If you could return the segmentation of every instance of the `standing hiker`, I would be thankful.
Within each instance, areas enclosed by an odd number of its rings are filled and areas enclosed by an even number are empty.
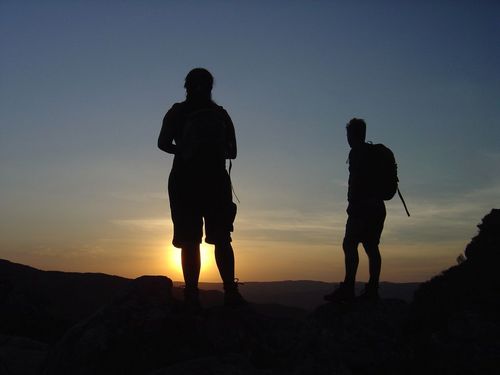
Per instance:
[[[238,306],[246,303],[239,292],[237,283],[234,276],[234,253],[231,244],[231,234],[236,213],[236,206],[232,201],[232,187],[229,175],[226,170],[226,159],[236,159],[237,151],[234,126],[226,110],[212,100],[213,77],[206,69],[197,68],[190,71],[185,79],[186,100],[173,105],[164,118],[158,141],[158,147],[165,152],[175,155],[168,183],[171,214],[174,226],[173,245],[181,249],[182,266],[185,283],[184,298],[187,308],[195,310],[200,308],[198,293],[198,283],[201,265],[200,252],[204,223],[205,235],[205,242],[215,245],[215,256],[218,269],[224,285],[225,294],[224,303],[228,306]]]
[[[379,244],[386,214],[384,201],[392,198],[397,190],[397,176],[396,165],[392,152],[385,146],[378,144],[365,143],[366,131],[366,122],[361,119],[353,118],[347,125],[347,140],[351,149],[349,156],[348,206],[347,210],[348,216],[343,244],[343,249],[345,257],[345,279],[333,293],[324,296],[325,300],[333,302],[347,302],[353,300],[355,296],[355,279],[359,261],[358,246],[361,242],[369,259],[369,272],[370,278],[359,298],[374,300],[379,298],[378,291],[381,266],[381,257],[379,249]]]

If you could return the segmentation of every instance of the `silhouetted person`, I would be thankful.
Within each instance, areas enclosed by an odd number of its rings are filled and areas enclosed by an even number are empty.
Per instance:
[[[325,296],[326,300],[334,302],[349,301],[355,297],[355,279],[359,261],[358,252],[358,244],[362,243],[369,260],[369,271],[370,277],[360,297],[374,300],[378,299],[378,290],[381,267],[381,258],[379,248],[379,244],[386,214],[384,200],[377,191],[376,182],[382,176],[377,176],[373,167],[373,145],[365,143],[366,131],[366,122],[361,119],[353,118],[347,125],[347,139],[351,149],[349,156],[348,206],[347,210],[348,216],[343,244],[343,249],[345,257],[345,275],[344,282],[340,283],[339,287],[330,294]]]
[[[226,170],[226,159],[236,159],[237,150],[234,126],[230,117],[224,108],[216,104],[211,97],[214,77],[205,69],[197,68],[190,71],[185,79],[186,98],[184,102],[174,104],[164,117],[157,145],[161,150],[175,155],[168,183],[171,214],[174,226],[173,245],[181,249],[182,266],[185,283],[184,297],[186,305],[196,309],[200,307],[198,297],[198,283],[201,265],[200,252],[204,222],[206,243],[215,245],[215,258],[225,291],[225,305],[234,306],[245,304],[244,300],[238,291],[238,285],[234,276],[234,255],[231,243],[231,234],[236,213],[236,206],[232,201],[232,188],[230,178]]]

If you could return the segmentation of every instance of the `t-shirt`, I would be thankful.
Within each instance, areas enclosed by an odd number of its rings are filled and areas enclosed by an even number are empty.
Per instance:
[[[383,200],[379,197],[377,197],[374,187],[374,182],[379,177],[374,174],[374,169],[371,162],[370,152],[371,150],[370,144],[364,143],[360,145],[353,147],[349,154],[349,171],[348,194],[348,199],[350,206],[355,206],[359,205],[366,206],[383,204]]]
[[[225,109],[211,101],[203,103],[190,103],[185,101],[173,105],[166,115],[163,123],[163,127],[167,127],[172,132],[175,144],[177,145],[177,151],[174,158],[172,171],[182,171],[201,168],[198,164],[188,159],[183,151],[183,147],[182,143],[189,116],[204,110],[214,111],[225,124],[225,144],[223,157],[218,160],[215,167],[221,170],[225,169],[225,159],[234,159],[236,156],[236,143],[234,126],[230,117]],[[211,168],[215,168],[212,164]]]

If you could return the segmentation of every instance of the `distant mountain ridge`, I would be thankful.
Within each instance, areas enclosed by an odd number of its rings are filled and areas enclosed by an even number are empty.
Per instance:
[[[124,287],[132,279],[100,273],[84,273],[53,271],[44,271],[28,266],[0,259],[0,302],[3,289],[12,288],[14,284],[26,293],[33,295],[36,290],[37,299],[45,300],[56,312],[71,320],[77,320],[93,312],[106,301],[110,299],[119,289]],[[310,311],[323,303],[322,296],[332,291],[337,283],[307,280],[286,280],[284,281],[260,282],[252,281],[243,283],[240,288],[245,297],[250,301],[260,304],[278,304]],[[383,298],[397,298],[410,302],[419,283],[399,283],[381,282],[380,293]],[[222,291],[222,283],[200,282],[200,290]],[[183,283],[174,281],[174,287],[182,287]],[[357,289],[361,289],[363,284],[357,282]],[[208,298],[207,302],[211,305],[212,298]]]

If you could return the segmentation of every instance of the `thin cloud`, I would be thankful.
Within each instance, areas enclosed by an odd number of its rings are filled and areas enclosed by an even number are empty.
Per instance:
[[[112,224],[133,229],[145,231],[164,231],[165,229],[170,227],[171,223],[170,219],[162,217],[164,218],[143,218],[125,219],[121,219],[111,220]]]
[[[476,231],[475,227],[488,212],[493,208],[500,206],[500,182],[490,186],[471,190],[460,194],[430,201],[423,199],[411,202],[409,208],[412,216],[407,218],[402,208],[392,205],[389,214],[390,225],[386,226],[384,237],[392,242],[429,243],[457,241],[467,242]]]

